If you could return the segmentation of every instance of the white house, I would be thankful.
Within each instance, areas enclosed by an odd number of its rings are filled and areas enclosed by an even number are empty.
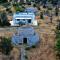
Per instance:
[[[15,26],[24,25],[37,25],[37,20],[35,20],[35,14],[34,13],[30,13],[29,11],[29,13],[23,12],[17,12],[19,13],[14,13],[13,18],[11,25]]]

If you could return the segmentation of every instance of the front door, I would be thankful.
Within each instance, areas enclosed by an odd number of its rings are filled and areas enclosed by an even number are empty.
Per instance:
[[[27,38],[23,38],[23,44],[27,44]]]

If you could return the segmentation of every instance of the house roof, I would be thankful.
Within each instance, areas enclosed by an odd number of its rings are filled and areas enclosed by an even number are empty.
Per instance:
[[[20,35],[26,35],[24,36],[28,35],[26,36],[30,35],[33,35],[34,33],[34,28],[30,26],[24,26],[17,29],[17,30]]]

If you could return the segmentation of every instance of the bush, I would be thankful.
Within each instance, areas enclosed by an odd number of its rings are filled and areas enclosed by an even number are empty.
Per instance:
[[[40,7],[37,7],[38,10],[41,10]]]
[[[6,0],[0,0],[0,3],[6,3],[8,1]]]
[[[60,31],[58,29],[56,32],[56,44],[55,45],[57,53],[56,54],[56,58],[57,56],[59,60],[60,58]]]
[[[36,48],[36,46],[34,45],[32,45],[32,48]]]
[[[8,9],[7,7],[6,11],[10,11],[9,7]]]
[[[23,12],[25,8],[22,4],[23,3],[14,3],[13,6],[15,8],[16,12],[19,11],[19,12]]]
[[[59,59],[60,60],[60,53],[57,53],[56,55],[57,59]]]
[[[14,8],[16,5],[17,4],[13,4]]]
[[[58,40],[57,38],[56,47],[57,51],[59,51],[60,53],[60,37]]]
[[[43,8],[46,8],[45,4],[44,3]]]
[[[24,59],[28,59],[27,55],[23,56],[26,58]]]
[[[57,6],[55,9],[55,15],[58,16],[59,10],[59,8]]]
[[[22,5],[22,3],[14,3],[13,6],[18,6],[18,7]]]
[[[49,7],[48,10],[52,10],[53,9]]]
[[[0,22],[1,23],[0,26],[10,26],[10,23],[8,21],[6,12],[2,12],[4,13],[1,13],[1,17]]]
[[[4,37],[3,39],[2,37],[2,53],[6,54],[4,55],[9,55],[11,50],[12,50],[13,47],[11,43],[11,39],[9,38]]]
[[[17,7],[15,8],[17,13],[17,11],[22,12],[24,11],[24,8],[21,7]]]
[[[30,50],[30,47],[26,47],[25,50]]]
[[[43,12],[41,12],[40,17],[41,19],[45,18],[43,16]]]
[[[60,21],[57,26],[57,30],[60,30]]]
[[[56,33],[56,39],[59,39],[60,37],[60,31],[58,30],[54,33]]]
[[[33,7],[36,7],[36,4],[34,4]]]

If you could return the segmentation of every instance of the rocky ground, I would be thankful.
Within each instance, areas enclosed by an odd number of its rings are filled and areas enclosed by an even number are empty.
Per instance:
[[[50,23],[47,24],[43,22],[40,24],[40,29],[37,30],[39,34],[41,39],[40,42],[36,48],[32,49],[29,51],[28,50],[28,55],[29,59],[27,60],[56,60],[55,54],[54,51],[55,37],[55,32],[54,31],[56,26],[55,25]]]

